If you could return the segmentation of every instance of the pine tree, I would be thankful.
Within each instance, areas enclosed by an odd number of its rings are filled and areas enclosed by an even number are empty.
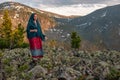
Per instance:
[[[25,33],[24,28],[21,24],[22,23],[18,24],[18,28],[14,30],[12,35],[13,47],[21,47],[23,45],[24,41],[24,31]]]
[[[0,28],[0,48],[7,48],[11,49],[12,48],[20,47],[24,44],[25,45],[27,44],[23,43],[24,39],[24,31],[25,33],[24,28],[21,24],[18,24],[18,27],[14,30],[12,30],[12,23],[8,13],[8,10],[5,10],[3,18],[3,22],[1,27]]]
[[[24,32],[25,34],[24,27],[20,24],[22,23],[18,24],[18,34],[19,38],[18,36],[19,41],[18,39],[18,45],[19,47],[22,46],[22,45],[24,41]]]
[[[71,35],[71,47],[76,49],[80,47],[80,44],[81,40],[79,36],[78,36],[76,32],[72,32]]]
[[[12,23],[8,13],[8,10],[5,10],[3,18],[3,22],[1,27],[0,30],[1,33],[0,34],[1,34],[0,39],[0,45],[1,43],[0,47],[3,48],[10,48],[11,40],[12,24]]]

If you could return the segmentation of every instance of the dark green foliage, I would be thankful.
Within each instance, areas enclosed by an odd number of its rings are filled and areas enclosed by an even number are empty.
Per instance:
[[[16,47],[21,47],[24,43],[24,32],[25,34],[24,27],[20,24],[22,23],[18,24],[18,28],[14,31],[12,36],[13,40],[12,44],[13,42],[13,48]]]
[[[0,49],[7,48],[8,46],[6,43],[5,39],[4,38],[0,38]]]
[[[24,42],[24,44],[23,42],[21,46],[19,47],[24,48],[30,47],[29,46],[29,44]]]
[[[22,72],[28,69],[28,65],[24,65],[26,64],[22,65],[18,68],[18,71]]]
[[[10,48],[11,42],[11,37],[12,27],[12,23],[7,10],[5,10],[3,18],[3,22],[1,27],[0,28],[0,36],[1,34],[0,39],[0,45],[1,43],[0,48]]]
[[[13,48],[17,48],[24,47],[22,48],[28,47],[28,44],[26,43],[24,43],[24,35],[25,31],[24,28],[21,23],[19,23],[17,28],[14,30],[12,30],[12,23],[10,18],[9,17],[8,10],[5,10],[3,18],[3,22],[1,27],[0,28],[0,48],[9,48],[9,49]]]
[[[107,76],[107,80],[119,80],[120,76],[120,71],[117,70],[112,68],[111,70],[110,68],[110,72]]]
[[[1,52],[0,55],[0,60],[2,58],[3,54]]]
[[[4,59],[3,62],[5,65],[10,65],[10,63],[12,59],[10,58],[6,58],[8,59]]]
[[[71,35],[71,47],[76,49],[80,47],[80,44],[81,40],[79,36],[78,36],[76,32],[72,32]]]
[[[5,66],[5,68],[4,69],[7,74],[9,73],[10,76],[13,70],[13,66]]]

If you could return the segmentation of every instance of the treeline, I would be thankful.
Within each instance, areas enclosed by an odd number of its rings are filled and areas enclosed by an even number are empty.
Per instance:
[[[10,49],[22,47],[26,47],[29,45],[26,43],[24,43],[24,35],[25,31],[24,28],[20,22],[17,27],[18,28],[13,29],[11,20],[9,16],[8,10],[5,10],[4,12],[2,25],[0,27],[0,46],[1,50],[3,48],[9,48]]]

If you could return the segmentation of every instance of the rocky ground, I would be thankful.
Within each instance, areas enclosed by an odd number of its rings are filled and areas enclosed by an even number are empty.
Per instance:
[[[57,48],[55,48],[45,47],[44,50],[45,53],[43,58],[38,62],[37,66],[29,70],[29,64],[31,60],[31,56],[30,53],[29,48],[19,48],[10,50],[6,49],[0,50],[0,72],[1,70],[0,76],[1,80],[2,80],[3,77],[3,80],[120,80],[120,52],[118,51],[97,51],[93,52],[81,51],[67,50],[61,47]]]

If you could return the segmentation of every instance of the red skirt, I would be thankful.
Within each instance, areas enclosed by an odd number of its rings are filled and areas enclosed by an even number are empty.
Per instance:
[[[42,41],[40,37],[36,37],[29,39],[31,53],[33,58],[42,58],[43,56],[42,43]]]

